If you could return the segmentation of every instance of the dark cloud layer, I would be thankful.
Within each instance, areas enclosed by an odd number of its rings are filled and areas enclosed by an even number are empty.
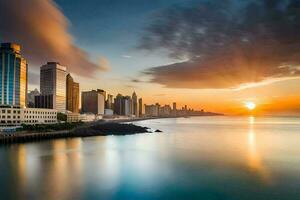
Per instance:
[[[98,70],[104,70],[106,66],[102,66],[103,63],[96,64],[90,61],[86,52],[75,45],[72,37],[68,31],[69,22],[55,4],[55,3],[50,0],[0,0],[0,40],[3,42],[15,42],[22,45],[22,52],[30,63],[39,66],[48,61],[58,61],[63,65],[67,66],[70,71],[82,76],[91,77]]]
[[[202,1],[190,7],[173,7],[162,12],[154,19],[152,24],[146,29],[146,33],[142,39],[140,48],[150,50],[155,50],[160,48],[164,48],[170,50],[170,57],[188,60],[169,65],[150,68],[144,72],[152,77],[151,82],[159,83],[171,88],[233,88],[238,87],[242,84],[258,82],[271,78],[278,78],[299,76],[300,72],[300,0],[263,0],[259,1],[251,0],[240,1],[234,0],[211,0],[209,1]]]

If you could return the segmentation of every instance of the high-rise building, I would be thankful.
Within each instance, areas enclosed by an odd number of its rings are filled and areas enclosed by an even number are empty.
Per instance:
[[[138,103],[137,96],[135,92],[133,92],[132,97],[132,104],[131,108],[132,110],[131,114],[137,116],[138,116]]]
[[[78,113],[79,111],[79,83],[74,82],[74,81],[71,75],[69,73],[66,78],[66,110],[70,111],[74,113]]]
[[[132,100],[130,96],[124,96],[122,99],[122,111],[121,115],[128,116],[132,115]]]
[[[114,113],[118,115],[122,115],[122,102],[123,96],[120,94],[118,94],[114,100]]]
[[[140,118],[143,114],[143,103],[142,98],[139,98],[138,102],[139,104],[139,109],[138,110],[139,116]]]
[[[173,102],[173,109],[172,107],[173,111],[176,111],[177,110],[176,103],[177,102]]]
[[[105,91],[101,89],[97,89],[97,92],[103,95],[104,96],[104,100],[106,100],[106,91]]]
[[[113,109],[113,95],[109,94],[107,96],[106,105],[106,109]]]
[[[75,82],[74,81],[73,86],[72,91],[73,89],[72,96],[73,94],[72,99],[72,110],[70,110],[74,113],[79,113],[79,83]]]
[[[66,67],[59,64],[60,63],[54,62],[48,62],[47,64],[42,66],[40,70],[40,91],[42,96],[47,95],[52,95],[52,101],[51,105],[52,105],[51,109],[55,109],[59,112],[65,112],[66,110],[66,78],[67,74]]]
[[[20,45],[15,44],[11,43],[1,43],[0,50],[0,105],[10,105],[17,106],[26,107],[27,103],[27,83],[28,79],[27,77],[28,68],[27,61],[22,57],[21,53],[21,49]]]
[[[82,113],[92,113],[98,115],[104,115],[104,106],[105,102],[103,92],[102,94],[101,90],[94,90],[90,91],[82,92],[82,96],[81,101],[82,105],[81,110],[82,108]]]

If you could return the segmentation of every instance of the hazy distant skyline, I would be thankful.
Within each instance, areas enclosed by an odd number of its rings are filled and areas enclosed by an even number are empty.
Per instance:
[[[39,88],[39,67],[47,61],[57,61],[66,66],[80,84],[81,90],[101,88],[115,95],[116,93],[131,94],[134,90],[148,103],[157,102],[171,104],[174,100],[180,105],[187,104],[195,108],[231,114],[238,114],[247,112],[244,106],[245,100],[257,103],[257,113],[278,114],[298,114],[300,110],[300,80],[299,76],[300,50],[300,0],[270,1],[247,0],[242,2],[235,0],[218,1],[194,0],[90,0],[86,1],[72,0],[41,1],[37,0],[18,1],[14,0],[0,0],[0,38],[1,42],[16,42],[22,45],[22,51],[29,64],[29,89]]]

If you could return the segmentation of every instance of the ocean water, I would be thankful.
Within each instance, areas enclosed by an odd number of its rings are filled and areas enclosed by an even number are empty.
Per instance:
[[[116,136],[63,139],[33,143],[19,144],[0,147],[0,199],[89,199],[147,200],[157,199],[166,200],[171,199],[240,200],[300,200],[300,118],[285,118],[223,117],[218,117],[202,117],[167,119],[161,119],[135,122],[135,124],[162,130],[163,133],[140,134],[127,136]]]

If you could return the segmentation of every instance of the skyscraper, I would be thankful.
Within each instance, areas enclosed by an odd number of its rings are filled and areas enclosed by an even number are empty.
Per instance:
[[[143,105],[142,98],[139,98],[139,102],[138,100],[139,104],[139,110],[138,108],[139,112],[138,110],[139,116],[140,118],[143,114]]]
[[[113,109],[113,95],[108,94],[107,96],[106,105],[106,109]]]
[[[123,96],[122,101],[122,111],[121,115],[128,116],[132,115],[132,100],[130,96]]]
[[[40,91],[42,96],[45,95],[52,95],[52,109],[56,109],[59,112],[65,112],[66,110],[66,75],[67,77],[66,67],[59,64],[60,63],[54,62],[48,62],[47,64],[42,66],[40,70]]]
[[[136,116],[138,116],[138,107],[137,96],[135,92],[133,92],[132,97],[132,108],[131,106],[132,112],[130,113]]]
[[[94,90],[90,91],[82,92],[82,102],[81,100],[82,105],[81,110],[82,108],[82,113],[92,113],[98,115],[103,115],[104,113],[104,103],[105,105],[104,96],[102,92],[101,91],[103,90]]]
[[[25,107],[27,103],[27,74],[28,68],[27,61],[20,55],[21,49],[20,45],[15,44],[11,43],[1,43],[0,50],[0,105],[11,105]]]
[[[79,111],[79,83],[74,82],[74,81],[71,75],[69,73],[66,78],[66,110],[70,111],[74,113],[78,113]]]
[[[176,111],[177,110],[176,106],[176,102],[173,102],[173,111]]]
[[[72,110],[70,110],[74,113],[79,113],[79,83],[75,82],[73,84],[72,91],[73,89],[72,96],[73,94],[72,99]]]
[[[120,94],[118,94],[114,100],[114,113],[118,115],[122,115],[122,102],[123,96]]]
[[[72,113],[73,107],[72,109],[73,105],[73,85],[74,81],[71,75],[69,73],[66,77],[66,110],[71,111]]]

